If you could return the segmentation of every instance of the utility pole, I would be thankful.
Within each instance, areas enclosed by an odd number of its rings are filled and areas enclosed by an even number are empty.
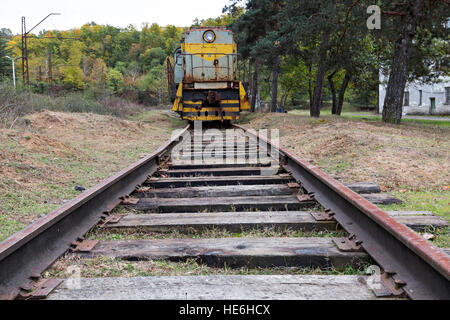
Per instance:
[[[22,17],[22,35],[21,40],[22,60],[22,74],[24,84],[26,80],[26,76],[28,73],[28,58],[27,60],[28,54],[26,48],[26,26],[25,17]]]
[[[53,77],[52,72],[52,52],[53,51],[49,50],[48,59],[48,82],[51,86],[52,84]]]
[[[21,45],[22,53],[22,62],[23,80],[25,83],[25,80],[28,85],[30,84],[29,79],[28,57],[27,38],[31,31],[32,31],[39,25],[49,17],[52,15],[61,15],[58,13],[51,13],[48,15],[32,28],[28,31],[26,29],[26,20],[24,16],[22,18],[22,47]]]
[[[8,56],[4,56],[7,58],[11,60],[12,62],[12,67],[13,81],[14,89],[16,89],[16,84],[15,69],[15,59]],[[18,59],[17,57],[16,59]]]

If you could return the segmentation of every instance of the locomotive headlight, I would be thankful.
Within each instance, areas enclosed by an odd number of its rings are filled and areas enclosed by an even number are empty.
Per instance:
[[[211,43],[215,41],[216,37],[215,33],[211,30],[207,30],[209,31],[205,31],[205,33],[203,35],[204,40],[209,43]]]

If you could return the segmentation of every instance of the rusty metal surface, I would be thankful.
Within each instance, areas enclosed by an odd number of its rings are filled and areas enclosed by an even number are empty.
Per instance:
[[[100,225],[101,228],[107,227],[109,225],[116,224],[121,220],[122,216],[116,215],[111,215],[103,221]]]
[[[405,282],[398,280],[394,280],[390,274],[384,272],[380,276],[380,282],[381,286],[376,287],[373,291],[376,296],[382,298],[391,297],[395,297],[400,298],[405,296],[405,291],[404,293],[403,287],[405,286]]]
[[[297,197],[297,199],[301,202],[313,201],[314,199],[309,195],[298,194]]]
[[[187,50],[182,52],[183,60],[183,67],[184,73],[183,82],[228,81],[236,80],[237,57],[237,53],[233,51],[229,52],[226,50],[222,51],[223,45],[235,45],[232,33],[222,29],[210,28],[205,29],[193,29],[186,32],[183,44]],[[214,43],[206,43],[202,36],[206,30],[212,30],[216,36]],[[189,48],[189,44],[200,45],[194,48]]]
[[[97,240],[82,240],[84,241],[80,241],[72,242],[71,247],[72,245],[71,251],[74,252],[85,253],[89,252],[97,245],[99,241]]]
[[[334,214],[335,213],[331,214],[327,212],[311,212],[311,214],[317,222],[318,221],[334,221]]]
[[[105,212],[109,212],[121,202],[121,198],[130,193],[158,169],[161,155],[170,150],[190,127],[188,126],[162,146],[158,150],[88,190],[79,196],[8,238],[0,244],[0,299],[13,299],[19,294],[21,285],[27,285],[29,277],[33,275],[38,275],[43,271],[69,248],[72,242],[76,241],[101,220]]]
[[[64,281],[61,279],[41,279],[28,290],[21,290],[19,294],[18,298],[24,300],[39,299],[43,299],[47,297],[54,289],[60,285]]]
[[[140,201],[138,200],[140,199],[131,197],[127,197],[120,203],[123,205],[135,205]]]
[[[450,257],[443,251],[424,239],[416,232],[391,217],[385,212],[308,162],[285,149],[273,147],[269,141],[260,137],[260,140],[269,142],[268,151],[270,152],[272,148],[279,150],[283,167],[309,192],[314,194],[314,198],[324,207],[332,211],[336,220],[351,234],[355,235],[363,247],[394,281],[404,283],[402,288],[409,297],[415,299],[450,299]],[[240,129],[247,130],[246,128],[236,125]]]
[[[334,237],[332,239],[340,251],[347,252],[362,252],[364,251],[361,246],[362,241],[361,243],[353,237],[342,237],[338,238]]]

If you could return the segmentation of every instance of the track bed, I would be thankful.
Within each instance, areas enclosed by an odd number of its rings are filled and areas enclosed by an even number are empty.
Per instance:
[[[52,299],[354,299],[406,298],[404,291],[395,295],[372,286],[373,280],[366,275],[366,269],[378,264],[347,229],[324,204],[320,197],[310,192],[310,186],[302,182],[279,158],[241,134],[236,141],[245,141],[244,153],[240,148],[222,149],[207,153],[214,158],[196,159],[208,145],[209,139],[203,139],[201,148],[193,146],[194,138],[186,134],[182,142],[184,151],[181,155],[168,152],[159,153],[158,163],[150,166],[152,174],[134,185],[134,190],[119,201],[113,201],[103,212],[100,221],[86,236],[73,243],[71,251],[64,253],[64,258],[72,262],[66,266],[78,268],[82,279],[66,279],[38,297]],[[208,266],[203,275],[195,275],[196,270],[170,271],[170,276],[158,274],[158,270],[151,270],[145,277],[136,273],[124,278],[119,273],[114,276],[94,276],[83,268],[89,269],[89,262],[100,259],[123,262],[130,270],[136,263],[152,265],[157,261],[175,264],[191,261],[197,266]],[[390,212],[387,216],[418,231],[431,227],[438,228],[447,226],[446,222],[425,212]],[[397,199],[381,194],[373,184],[357,184],[347,186],[360,194],[359,198],[375,203],[392,203]],[[25,298],[36,297],[21,290],[20,296]],[[231,142],[224,138],[223,143]]]

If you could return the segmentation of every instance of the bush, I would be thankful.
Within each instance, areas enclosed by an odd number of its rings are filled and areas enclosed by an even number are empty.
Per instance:
[[[45,109],[53,111],[74,112],[86,112],[123,117],[130,116],[139,112],[143,111],[143,107],[139,105],[112,95],[109,91],[103,88],[95,87],[90,88],[84,91],[70,92],[64,95],[55,97],[36,93],[31,88],[23,86],[20,83],[15,91],[10,81],[0,81],[0,125],[10,127],[18,123],[20,118],[27,114],[38,112]]]

